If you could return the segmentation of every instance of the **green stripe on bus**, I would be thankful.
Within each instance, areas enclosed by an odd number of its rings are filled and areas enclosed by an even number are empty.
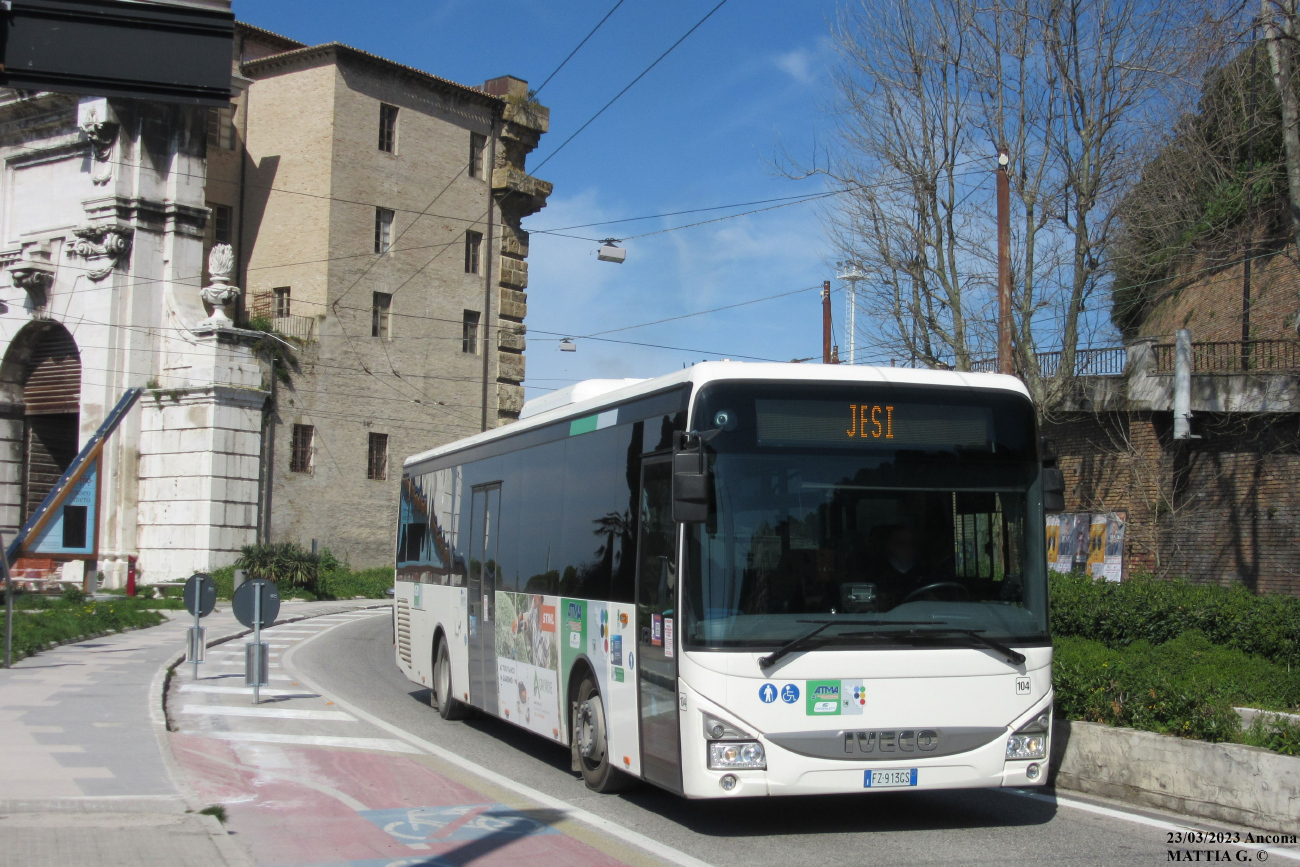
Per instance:
[[[571,421],[569,436],[574,436],[595,431],[597,428],[598,417],[594,415],[587,417]]]

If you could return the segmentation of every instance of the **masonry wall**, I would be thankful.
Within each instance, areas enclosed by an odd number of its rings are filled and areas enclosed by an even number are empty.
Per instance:
[[[1300,595],[1300,484],[1300,415],[1289,413],[1255,416],[1197,414],[1202,439],[1174,442],[1170,413],[1119,412],[1076,415],[1043,425],[1043,434],[1054,442],[1066,483],[1066,511],[1124,511],[1128,517],[1125,557],[1126,569],[1142,568],[1163,576],[1183,576],[1195,581],[1242,585],[1261,592],[1279,592]]]

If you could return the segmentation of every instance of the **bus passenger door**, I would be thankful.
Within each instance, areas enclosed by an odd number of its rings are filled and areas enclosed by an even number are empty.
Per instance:
[[[644,459],[642,468],[637,571],[637,664],[639,689],[642,766],[644,779],[678,793],[682,792],[678,707],[675,598],[677,569],[676,546],[677,526],[672,519],[672,470],[670,457]]]
[[[500,513],[500,484],[496,483],[472,488],[471,519],[469,545],[470,555],[468,589],[469,616],[472,623],[469,644],[470,704],[495,714],[498,712],[497,689],[498,680],[495,644],[495,594],[497,583],[498,528]]]

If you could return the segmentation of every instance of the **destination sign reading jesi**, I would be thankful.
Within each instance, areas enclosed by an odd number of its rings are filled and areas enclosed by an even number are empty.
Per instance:
[[[987,449],[994,437],[992,410],[988,407],[896,403],[864,398],[853,400],[755,400],[757,444],[761,446],[815,445],[820,446],[871,446],[895,449],[940,447],[970,449]]]

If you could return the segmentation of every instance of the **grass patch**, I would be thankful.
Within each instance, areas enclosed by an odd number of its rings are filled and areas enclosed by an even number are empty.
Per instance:
[[[211,805],[198,811],[198,814],[214,816],[223,826],[227,820],[227,813],[223,805]]]
[[[360,596],[365,598],[386,599],[386,591],[394,586],[394,569],[390,567],[378,567],[355,571],[340,563],[336,568],[322,570],[317,585],[317,593],[301,587],[286,586],[277,582],[283,600],[301,598],[309,601],[350,599]],[[211,574],[217,585],[218,598],[229,600],[233,594],[234,566],[228,566],[214,570]]]
[[[163,615],[147,609],[154,603],[136,598],[76,601],[64,598],[22,594],[15,596],[15,610],[23,613],[14,617],[13,649],[16,658],[20,658],[48,648],[52,642],[57,644],[96,634],[157,625],[163,621]],[[4,620],[0,617],[0,642],[5,639]]]

